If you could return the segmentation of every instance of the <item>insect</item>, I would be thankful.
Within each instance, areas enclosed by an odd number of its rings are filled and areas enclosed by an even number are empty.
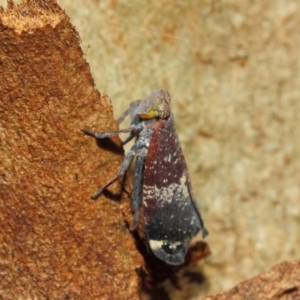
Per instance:
[[[153,92],[142,100],[133,101],[130,106],[118,120],[120,124],[129,114],[131,119],[130,127],[115,131],[95,133],[85,128],[84,133],[98,139],[105,138],[122,133],[129,133],[128,137],[124,140],[123,145],[136,137],[136,142],[125,156],[119,171],[115,177],[99,189],[91,198],[96,199],[108,186],[124,175],[134,157],[136,157],[132,198],[132,208],[134,215],[134,229],[138,227],[140,209],[142,209],[147,240],[149,247],[156,257],[171,265],[178,265],[183,263],[192,237],[201,229],[203,238],[208,234],[200,214],[197,209],[194,198],[186,164],[176,131],[170,103],[171,99],[167,90],[160,89]]]

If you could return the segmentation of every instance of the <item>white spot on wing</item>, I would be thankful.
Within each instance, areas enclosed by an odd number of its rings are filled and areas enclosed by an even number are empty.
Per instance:
[[[172,155],[170,154],[167,155],[169,156],[165,156],[163,160],[166,162],[171,162],[172,158]]]
[[[150,247],[153,251],[157,251],[157,250],[161,249],[164,242],[165,241],[159,240],[149,240],[149,243]]]
[[[178,246],[183,244],[182,242],[178,241],[172,242],[165,240],[154,240],[150,239],[149,242],[150,248],[154,251],[156,251],[162,248],[163,244],[164,246],[168,246],[168,248],[172,250],[177,248]]]
[[[180,184],[183,196],[186,198],[190,197],[189,196],[189,193],[187,183],[187,179],[185,174],[184,173],[180,179]]]
[[[180,179],[179,183],[173,183],[167,184],[169,180],[165,179],[162,182],[166,184],[166,186],[158,187],[156,185],[152,186],[144,185],[143,193],[144,195],[144,205],[146,206],[147,199],[156,200],[158,201],[157,204],[162,206],[166,203],[173,203],[177,202],[179,206],[184,206],[189,205],[187,201],[190,197],[187,182],[186,176],[187,175],[183,174]]]

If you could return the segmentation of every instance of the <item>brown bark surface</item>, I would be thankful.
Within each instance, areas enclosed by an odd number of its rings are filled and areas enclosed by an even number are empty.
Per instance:
[[[130,220],[130,204],[125,193],[115,201],[102,196],[96,201],[91,200],[90,195],[117,172],[123,157],[123,152],[119,138],[97,142],[80,131],[86,126],[96,131],[117,129],[117,124],[112,115],[112,106],[105,96],[101,96],[94,85],[89,66],[83,57],[78,34],[61,8],[53,1],[32,0],[15,7],[10,1],[6,10],[0,8],[0,208],[0,299],[138,299],[138,277],[135,270],[142,262],[125,222],[125,218]],[[116,194],[121,194],[120,184],[114,184],[109,190]]]
[[[200,299],[207,300],[248,300],[252,299],[259,300],[259,299],[266,300],[293,300],[300,299],[300,261],[296,261],[294,262],[284,262],[273,267],[270,271],[243,282],[238,285],[229,291],[213,296],[206,297]]]

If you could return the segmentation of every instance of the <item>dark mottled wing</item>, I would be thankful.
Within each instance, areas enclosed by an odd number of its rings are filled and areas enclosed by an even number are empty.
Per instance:
[[[187,169],[182,150],[176,133],[166,129],[164,125],[164,121],[158,121],[157,127],[155,126],[148,149],[148,153],[145,164],[143,194],[143,204],[145,223],[145,228],[151,250],[157,257],[169,264],[176,265],[183,263],[191,239],[203,226],[202,221],[193,202],[190,187]]]

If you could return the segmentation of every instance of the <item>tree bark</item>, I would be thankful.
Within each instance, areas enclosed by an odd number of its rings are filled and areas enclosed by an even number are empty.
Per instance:
[[[0,160],[0,260],[0,295],[5,299],[45,298],[50,299],[138,299],[139,281],[135,269],[143,264],[125,221],[131,222],[130,203],[126,194],[121,192],[120,181],[108,189],[119,196],[115,202],[102,196],[95,202],[90,198],[93,192],[116,174],[123,158],[123,152],[119,138],[98,142],[80,132],[85,126],[96,131],[117,129],[117,123],[113,118],[111,105],[106,96],[101,96],[95,87],[88,63],[83,58],[78,34],[63,10],[54,1],[28,0],[17,6],[10,0],[6,10],[0,8],[0,133],[1,137]]]
[[[300,298],[300,261],[296,261],[292,262],[283,262],[273,267],[269,272],[263,273],[253,278],[240,283],[234,288],[226,292],[213,296],[202,298],[202,300],[242,300],[253,299],[276,300],[292,300]]]

